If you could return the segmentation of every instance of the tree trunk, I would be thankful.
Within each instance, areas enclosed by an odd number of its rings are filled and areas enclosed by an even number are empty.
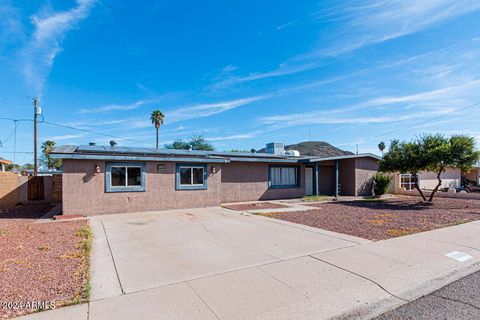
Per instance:
[[[417,190],[421,196],[423,200],[423,201],[427,201],[427,200],[424,194],[420,188],[419,187],[418,180],[418,176],[417,174],[413,174],[411,175],[415,178],[415,182],[414,185]]]
[[[438,182],[436,186],[432,192],[430,196],[428,201],[431,202],[433,201],[434,194],[436,193],[441,185],[442,181],[440,177],[442,172],[443,172],[444,168],[442,167],[437,174],[437,178]]]
[[[159,128],[156,128],[156,149],[158,149],[158,136]]]

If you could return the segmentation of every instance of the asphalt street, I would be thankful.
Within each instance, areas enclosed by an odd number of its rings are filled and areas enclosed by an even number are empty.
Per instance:
[[[402,320],[413,319],[418,320],[429,319],[452,319],[459,320],[480,319],[480,271],[479,271],[452,283],[432,293],[384,314],[374,319],[377,320]]]

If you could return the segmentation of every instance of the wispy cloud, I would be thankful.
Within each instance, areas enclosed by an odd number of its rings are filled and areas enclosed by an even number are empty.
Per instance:
[[[272,97],[272,95],[266,94],[268,95],[263,95],[226,101],[222,102],[214,103],[201,104],[183,107],[177,109],[170,112],[166,111],[166,120],[171,123],[187,120],[195,118],[199,118],[206,117],[221,113],[246,105],[262,100]]]
[[[75,139],[80,138],[85,136],[82,134],[67,134],[63,135],[53,136],[45,138],[45,140],[49,140],[58,141]]]
[[[215,141],[235,140],[239,140],[252,138],[256,136],[256,134],[250,133],[248,134],[240,134],[224,136],[214,137],[207,137],[206,140],[214,142]]]
[[[280,77],[298,73],[318,68],[322,65],[318,62],[310,62],[298,64],[294,64],[286,62],[279,65],[278,68],[270,71],[254,73],[251,73],[245,76],[238,76],[230,74],[221,73],[225,75],[211,86],[214,89],[220,89],[237,84],[259,80],[269,78]]]
[[[96,0],[77,0],[75,7],[67,11],[55,12],[44,12],[33,15],[31,18],[34,28],[34,30],[30,40],[23,51],[23,56],[24,62],[23,71],[28,83],[31,85],[36,94],[41,94],[44,83],[52,67],[55,58],[62,49],[61,44],[67,32],[77,26],[78,22],[87,17],[91,8]]]
[[[381,96],[362,102],[348,106],[333,108],[322,106],[320,110],[316,111],[304,112],[270,116],[259,118],[258,123],[272,125],[279,127],[285,127],[312,124],[364,124],[394,122],[399,122],[417,118],[417,119],[449,114],[462,107],[461,103],[466,103],[470,97],[480,89],[480,80],[476,79],[459,85],[449,86],[419,93],[405,95],[387,96]],[[382,109],[382,116],[364,116],[367,113],[377,109]],[[416,107],[415,111],[404,112],[412,107]]]
[[[276,69],[260,72],[255,72],[245,75],[225,74],[213,84],[212,88],[219,89],[238,84],[265,79],[292,75],[323,67],[322,59],[347,53],[369,45],[381,43],[385,41],[415,33],[442,22],[480,9],[480,2],[468,0],[425,0],[421,1],[411,0],[402,1],[394,0],[377,1],[373,0],[361,2],[349,0],[351,1],[343,1],[341,5],[330,7],[317,13],[315,18],[320,22],[335,21],[335,28],[329,33],[335,38],[331,39],[327,37],[321,41],[322,47],[296,56],[283,62]],[[280,29],[292,24],[290,23],[277,27]]]
[[[95,108],[83,108],[78,111],[79,114],[85,114],[102,113],[106,113],[114,111],[126,111],[138,109],[147,104],[155,102],[151,100],[139,100],[129,104],[113,104],[102,106]]]
[[[346,53],[368,45],[375,44],[417,32],[442,22],[480,9],[480,2],[467,0],[426,0],[422,1],[410,0],[405,1],[391,0],[381,1],[371,0],[359,3],[355,1],[344,1],[341,5],[323,10],[318,13],[318,20],[323,21],[341,21],[337,25],[342,26],[334,33],[337,39],[344,39],[326,49],[320,50],[321,55],[336,55]]]

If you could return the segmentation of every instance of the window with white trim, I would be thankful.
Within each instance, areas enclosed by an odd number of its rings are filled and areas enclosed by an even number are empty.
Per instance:
[[[270,187],[298,187],[299,183],[298,171],[298,167],[288,166],[290,167],[286,167],[270,166]]]
[[[207,171],[207,164],[177,164],[176,177],[176,190],[192,190],[207,189],[207,180],[208,176]]]
[[[106,167],[106,192],[120,192],[141,191],[145,191],[145,178],[146,180],[145,174],[146,168],[144,163],[115,162],[107,162]]]
[[[189,167],[184,166],[180,166],[179,170],[180,174],[180,185],[183,186],[187,185],[188,186],[203,185],[204,183],[204,167],[188,166]]]
[[[416,180],[414,176],[410,174],[400,174],[400,187],[407,191],[413,191],[415,188],[415,180]]]

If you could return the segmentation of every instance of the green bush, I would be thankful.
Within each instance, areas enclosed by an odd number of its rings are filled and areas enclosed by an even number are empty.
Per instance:
[[[387,191],[389,187],[391,181],[391,177],[387,175],[381,173],[377,173],[373,178],[373,189],[375,196],[379,196],[385,194]]]

